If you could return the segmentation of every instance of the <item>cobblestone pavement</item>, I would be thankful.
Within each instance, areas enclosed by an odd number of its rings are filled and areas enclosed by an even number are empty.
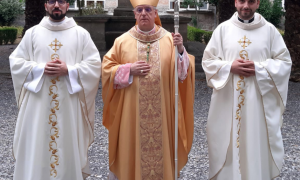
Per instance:
[[[5,73],[10,71],[9,62],[8,58],[9,56],[13,51],[16,47],[18,45],[1,45],[0,48],[0,73]]]
[[[205,129],[209,106],[212,90],[206,86],[205,80],[200,75],[196,82],[195,106],[194,110],[195,114],[195,129],[193,146],[189,156],[189,160],[186,166],[181,173],[181,180],[206,180],[208,176],[208,152]],[[283,167],[281,175],[277,180],[296,180],[300,179],[300,113],[300,83],[296,83],[290,82],[289,93],[287,107],[284,117],[284,122],[282,131],[285,149],[284,167]],[[14,168],[14,160],[12,154],[12,145],[15,126],[18,111],[15,100],[12,82],[9,75],[0,75],[0,98],[1,102],[0,107],[0,180],[12,180]],[[87,180],[105,180],[108,173],[108,133],[102,124],[102,113],[103,105],[101,97],[101,88],[100,85],[96,101],[95,141],[89,149],[89,159],[91,163],[92,174]]]

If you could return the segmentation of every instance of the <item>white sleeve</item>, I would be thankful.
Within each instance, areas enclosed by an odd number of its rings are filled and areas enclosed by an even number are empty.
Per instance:
[[[261,95],[263,96],[274,88],[274,84],[270,76],[265,68],[258,62],[254,62],[255,66],[255,74],[259,88]]]
[[[179,52],[178,55],[180,62],[183,60],[183,54],[182,56]]]
[[[67,87],[70,94],[74,94],[79,92],[83,89],[82,88],[78,81],[79,78],[77,68],[75,66],[71,66],[67,65],[68,70],[68,74],[66,77],[65,75]]]
[[[128,83],[131,84],[132,84],[133,80],[133,75],[129,75]]]
[[[35,93],[39,92],[41,88],[45,78],[44,73],[45,66],[44,62],[33,67],[31,71],[28,75],[26,79],[24,84],[24,88],[25,88],[30,91]]]

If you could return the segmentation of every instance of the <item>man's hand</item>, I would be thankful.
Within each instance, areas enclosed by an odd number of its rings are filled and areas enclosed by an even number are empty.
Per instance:
[[[65,62],[57,59],[57,60],[49,62],[46,64],[44,73],[49,76],[64,76],[68,74],[68,69]]]
[[[142,61],[138,61],[134,63],[133,63],[130,68],[130,75],[137,76],[145,76],[149,73],[150,69],[150,67],[146,62]]]
[[[183,39],[180,33],[175,33],[177,34],[172,33],[174,47],[175,46],[177,45],[178,51],[181,55],[182,54],[184,50],[183,41]]]
[[[239,59],[235,60],[232,64],[231,68],[231,72],[234,74],[236,74],[247,77],[254,76],[255,74],[255,69],[254,62],[252,61],[247,61],[242,59]]]

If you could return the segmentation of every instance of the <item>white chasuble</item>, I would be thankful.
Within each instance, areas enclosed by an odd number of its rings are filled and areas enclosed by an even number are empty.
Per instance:
[[[14,138],[13,149],[13,153],[16,160],[14,176],[14,180],[81,180],[89,175],[90,171],[88,158],[87,154],[89,146],[94,141],[93,131],[94,127],[95,99],[98,88],[100,76],[101,62],[99,53],[87,31],[76,25],[75,21],[71,18],[66,18],[63,23],[54,26],[46,16],[39,25],[35,26],[27,31],[19,45],[10,57],[10,64],[12,77],[19,111]],[[68,76],[51,77],[44,74],[44,68],[46,63],[54,59],[59,59],[65,62],[69,72]]]
[[[269,180],[279,175],[283,160],[284,152],[281,133],[282,117],[286,103],[289,77],[292,63],[290,56],[282,37],[274,26],[266,21],[262,16],[256,13],[254,22],[247,24],[238,21],[236,12],[231,19],[218,26],[214,32],[212,37],[205,50],[202,65],[207,77],[207,82],[210,87],[214,88],[212,96],[207,125],[207,134],[209,150],[209,179],[220,180]],[[230,73],[232,62],[237,59],[241,59],[254,61],[255,67],[255,76],[245,77]]]

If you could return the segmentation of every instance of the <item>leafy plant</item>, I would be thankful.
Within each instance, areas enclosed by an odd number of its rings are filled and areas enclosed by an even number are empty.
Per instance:
[[[82,16],[82,9],[84,6],[84,0],[75,0],[77,1],[77,5],[79,10],[79,16]]]
[[[13,44],[17,37],[17,35],[18,29],[16,28],[6,27],[2,27],[4,28],[0,28],[0,44],[1,46],[4,42],[4,44],[8,44],[9,41],[12,45]]]
[[[71,6],[72,5],[75,3],[75,0],[68,0],[68,2]]]
[[[281,18],[283,15],[284,14],[283,9],[281,5],[282,4],[282,0],[274,0],[273,3],[268,0],[261,0],[260,2],[260,6],[257,12],[261,14],[264,18],[275,26],[278,27],[280,23],[281,19]]]
[[[196,19],[197,20],[192,19],[192,22],[194,26],[194,27],[198,27],[198,9],[199,9],[204,5],[204,1],[202,0],[184,0],[182,4],[181,3],[182,7],[187,8],[188,6],[193,7],[195,7],[196,15]],[[195,22],[196,21],[196,24]]]
[[[104,10],[102,6],[97,4],[95,8],[94,5],[89,5],[86,7],[82,9],[82,15],[85,16],[90,15],[103,14],[104,12]]]
[[[0,0],[0,26],[10,26],[16,18],[18,16],[24,13],[23,7],[23,3],[24,4],[22,0]]]
[[[218,6],[218,4],[219,0],[205,0],[203,1],[209,3],[209,4],[214,6]]]
[[[187,36],[189,37],[187,37],[189,41],[198,41],[202,43],[205,42],[203,43],[207,44],[211,38],[212,34],[213,33],[209,31],[205,31],[191,26],[188,26],[188,31]]]
[[[284,14],[282,6],[282,0],[275,0],[273,1],[272,12],[272,16],[270,18],[270,22],[277,27],[278,27],[281,21],[281,18]]]
[[[191,24],[192,23],[194,27],[197,27],[197,17],[195,16],[190,17],[192,18]]]
[[[17,30],[17,37],[21,37],[22,35],[22,34],[24,27],[22,26],[4,26],[0,27],[1,28],[16,28]]]
[[[282,36],[284,37],[285,31],[277,28],[277,29]]]

